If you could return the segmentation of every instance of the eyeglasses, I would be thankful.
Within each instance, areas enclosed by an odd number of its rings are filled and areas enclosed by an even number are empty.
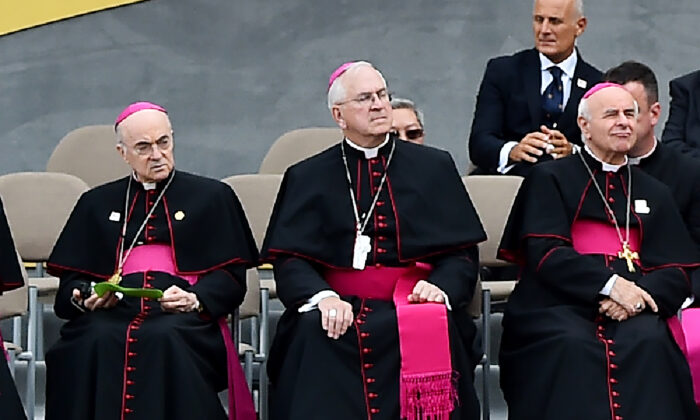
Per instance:
[[[153,152],[155,146],[162,152],[168,151],[171,148],[172,144],[171,138],[167,137],[162,137],[152,143],[143,141],[137,143],[131,147],[137,155],[144,156],[151,155]],[[125,144],[126,143],[121,143],[126,147],[130,147]]]
[[[406,138],[409,140],[415,140],[423,136],[424,134],[424,130],[419,128],[415,129],[411,129],[405,131]],[[392,133],[400,138],[400,133],[399,135],[398,131],[393,131]]]
[[[354,102],[362,106],[370,105],[376,96],[378,102],[390,102],[392,98],[392,94],[385,89],[380,90],[375,92],[368,92],[362,93],[355,98],[344,101],[338,102],[337,101],[336,105],[342,105],[346,104],[350,102]]]

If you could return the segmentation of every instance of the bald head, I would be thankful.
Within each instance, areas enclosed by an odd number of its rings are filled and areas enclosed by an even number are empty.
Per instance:
[[[638,106],[632,95],[620,85],[611,84],[601,89],[594,88],[580,101],[578,123],[581,129],[582,137],[585,142],[598,158],[612,164],[620,164],[625,161],[625,157],[636,141]]]

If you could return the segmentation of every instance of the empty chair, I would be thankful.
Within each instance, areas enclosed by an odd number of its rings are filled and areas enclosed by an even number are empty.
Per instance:
[[[265,156],[260,166],[259,174],[283,174],[288,167],[298,162],[318,153],[339,142],[343,139],[343,132],[338,128],[329,128],[314,127],[294,130],[288,132],[279,137],[272,145]]]
[[[261,248],[272,210],[282,178],[280,174],[246,174],[242,175],[235,175],[222,180],[232,187],[240,200],[247,217],[258,248]],[[261,280],[262,287],[269,290],[271,297],[276,297],[274,280]]]
[[[52,301],[58,287],[58,279],[54,277],[44,277],[43,264],[48,258],[59,235],[80,195],[88,189],[87,184],[77,177],[69,174],[42,172],[22,172],[0,176],[0,195],[5,205],[7,219],[12,230],[16,248],[24,262],[37,262],[37,272],[28,280],[29,286],[37,287],[39,295],[43,302]],[[40,307],[38,313],[38,344],[36,357],[41,358],[43,353],[42,326],[42,311]]]
[[[479,245],[480,266],[491,268],[507,266],[511,264],[497,258],[498,246],[514,200],[523,178],[517,176],[495,175],[475,175],[463,177],[464,182],[487,234],[488,239]],[[489,281],[483,280],[482,287],[491,290],[491,298],[496,301],[503,301],[509,296],[515,285],[515,281]]]
[[[73,130],[64,136],[54,150],[46,165],[46,171],[65,173],[74,175],[86,182],[88,186],[93,187],[125,176],[130,173],[130,169],[116,151],[116,137],[113,125],[90,125]]]

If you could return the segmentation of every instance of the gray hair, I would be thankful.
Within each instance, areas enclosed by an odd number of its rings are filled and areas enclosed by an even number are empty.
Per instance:
[[[392,109],[408,109],[413,110],[417,118],[419,124],[421,128],[425,128],[424,121],[424,115],[422,111],[416,106],[414,102],[408,99],[395,97],[391,101]]]
[[[333,106],[346,99],[346,91],[342,81],[345,75],[360,67],[369,67],[377,71],[382,79],[386,87],[387,83],[383,76],[370,62],[364,61],[356,61],[347,68],[343,74],[335,79],[328,90],[327,101],[328,109],[332,110]]]
[[[583,0],[573,0],[574,6],[574,11],[577,13],[578,17],[583,17],[584,13]],[[534,0],[533,5],[533,9],[535,4],[535,3],[539,0]]]

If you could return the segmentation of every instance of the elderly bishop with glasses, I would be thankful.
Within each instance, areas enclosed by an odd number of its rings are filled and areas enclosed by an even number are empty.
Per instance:
[[[270,356],[269,371],[274,388],[272,410],[274,419],[447,419],[476,419],[480,411],[473,387],[473,370],[477,359],[472,347],[476,329],[465,308],[472,298],[477,277],[478,257],[477,244],[486,237],[449,153],[399,140],[390,134],[392,122],[390,99],[384,77],[368,62],[350,62],[339,67],[329,78],[328,103],[332,116],[345,135],[342,142],[287,169],[263,245],[263,257],[273,261],[278,295],[287,308],[278,326]]]
[[[503,321],[503,335],[500,357],[501,383],[511,420],[529,419],[668,419],[687,420],[700,418],[694,402],[690,372],[681,350],[686,345],[675,313],[690,294],[689,272],[699,265],[700,257],[666,186],[629,163],[626,155],[637,139],[638,106],[632,95],[618,84],[603,83],[593,87],[583,97],[577,114],[585,148],[581,153],[535,166],[524,181],[514,204],[500,247],[500,256],[520,265],[521,278],[508,302]]]
[[[46,419],[99,420],[138,419],[255,419],[254,408],[225,319],[243,300],[246,290],[246,268],[256,264],[257,252],[244,212],[234,192],[221,182],[174,170],[173,133],[166,109],[153,103],[139,102],[128,106],[116,119],[117,149],[134,171],[130,176],[89,190],[80,198],[56,244],[48,264],[49,272],[61,278],[55,305],[56,315],[69,321],[61,329],[61,337],[46,355],[47,373]],[[229,404],[228,417],[217,393],[227,388]]]

